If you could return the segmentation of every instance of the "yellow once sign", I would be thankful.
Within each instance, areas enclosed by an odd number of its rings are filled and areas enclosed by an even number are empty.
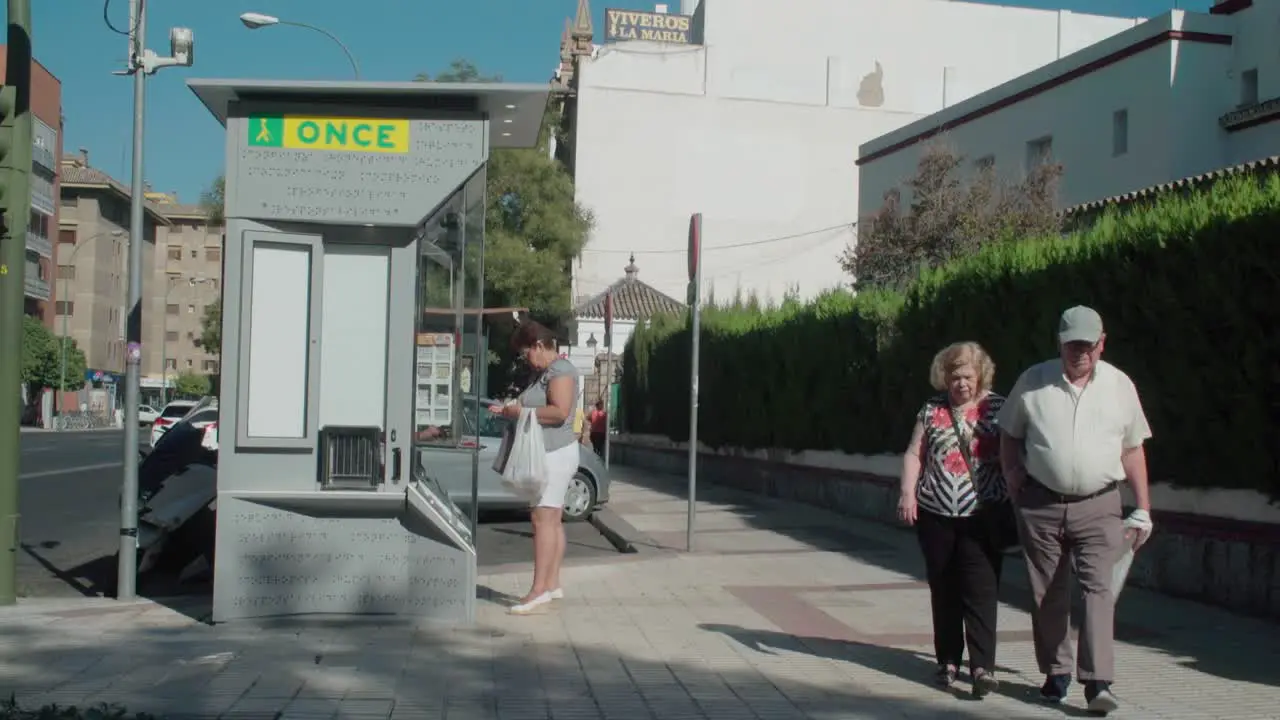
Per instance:
[[[409,152],[409,120],[391,119],[299,116],[288,115],[284,116],[257,116],[249,118],[248,143],[252,146],[294,149],[360,152],[405,153]]]

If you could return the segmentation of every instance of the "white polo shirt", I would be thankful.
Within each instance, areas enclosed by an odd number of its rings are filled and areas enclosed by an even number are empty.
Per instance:
[[[1070,495],[1089,495],[1125,478],[1121,457],[1123,450],[1138,447],[1152,435],[1134,384],[1124,372],[1104,361],[1099,361],[1089,382],[1083,387],[1073,386],[1065,376],[1059,358],[1032,366],[1020,376],[998,416],[1000,430],[1015,438],[1024,440],[1023,456],[1027,473],[1053,491]]]

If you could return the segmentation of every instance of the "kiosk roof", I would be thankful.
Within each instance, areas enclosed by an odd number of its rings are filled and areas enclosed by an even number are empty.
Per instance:
[[[549,84],[322,81],[255,80],[251,79],[191,79],[186,83],[221,124],[225,125],[231,103],[238,101],[314,102],[320,104],[337,104],[358,103],[376,106],[423,108],[481,113],[491,120],[490,147],[495,148],[535,147],[548,97],[553,90]]]

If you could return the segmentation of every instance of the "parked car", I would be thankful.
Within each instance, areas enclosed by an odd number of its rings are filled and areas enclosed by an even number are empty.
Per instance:
[[[140,405],[138,409],[138,418],[140,425],[152,425],[160,416],[160,412],[148,405]]]
[[[487,407],[495,402],[481,397],[479,409],[479,428],[476,432],[477,402],[475,396],[463,396],[463,435],[456,447],[426,443],[417,446],[417,460],[427,475],[435,479],[448,494],[453,503],[464,508],[471,505],[472,466],[470,448],[479,446],[478,489],[477,497],[481,510],[526,508],[529,502],[509,490],[493,467],[507,421],[489,413]],[[564,516],[565,521],[581,521],[608,502],[610,485],[607,473],[598,456],[585,447],[580,452],[579,468],[570,484],[565,503]]]
[[[154,448],[162,435],[185,416],[197,405],[199,401],[187,400],[176,400],[167,404],[153,421],[150,436],[150,444]]]

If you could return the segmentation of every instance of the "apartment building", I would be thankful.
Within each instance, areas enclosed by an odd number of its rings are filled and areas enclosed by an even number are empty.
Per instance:
[[[148,192],[146,196],[169,223],[159,227],[153,275],[159,281],[154,291],[146,291],[147,305],[144,314],[149,324],[159,323],[158,334],[164,341],[144,346],[144,388],[161,387],[166,375],[171,388],[176,374],[191,372],[203,375],[216,375],[220,372],[217,348],[205,349],[200,342],[206,310],[221,296],[223,227],[209,224],[206,211],[201,205],[183,204],[176,193]]]
[[[79,154],[62,157],[59,168],[61,200],[58,241],[56,245],[58,297],[56,304],[55,334],[68,333],[85,353],[90,382],[112,386],[125,367],[125,306],[127,301],[129,220],[131,196],[127,186],[104,172],[91,166],[88,151],[81,149]],[[170,222],[152,202],[146,202],[144,215],[143,282],[144,299],[157,287],[154,276],[157,228],[169,226]],[[143,347],[150,347],[160,342],[160,334],[152,329],[154,313],[148,311],[148,303],[143,302]]]
[[[1280,154],[1280,56],[1276,51],[1276,28],[1280,26],[1280,0],[1218,0],[1206,14],[1175,9],[863,144],[859,150],[860,215],[869,215],[882,204],[885,193],[911,177],[923,152],[937,141],[979,163],[992,166],[1001,176],[1016,177],[1048,156],[1064,165],[1057,198],[1064,207],[1077,206],[1225,168],[1264,160]]]
[[[53,327],[56,290],[53,283],[53,232],[59,227],[57,158],[61,155],[62,131],[61,82],[41,64],[33,60],[31,73],[32,89],[31,106],[33,117],[33,159],[31,177],[31,204],[28,229],[25,238],[24,313],[39,318],[49,327]],[[0,78],[5,71],[6,57],[5,46],[0,44]]]

